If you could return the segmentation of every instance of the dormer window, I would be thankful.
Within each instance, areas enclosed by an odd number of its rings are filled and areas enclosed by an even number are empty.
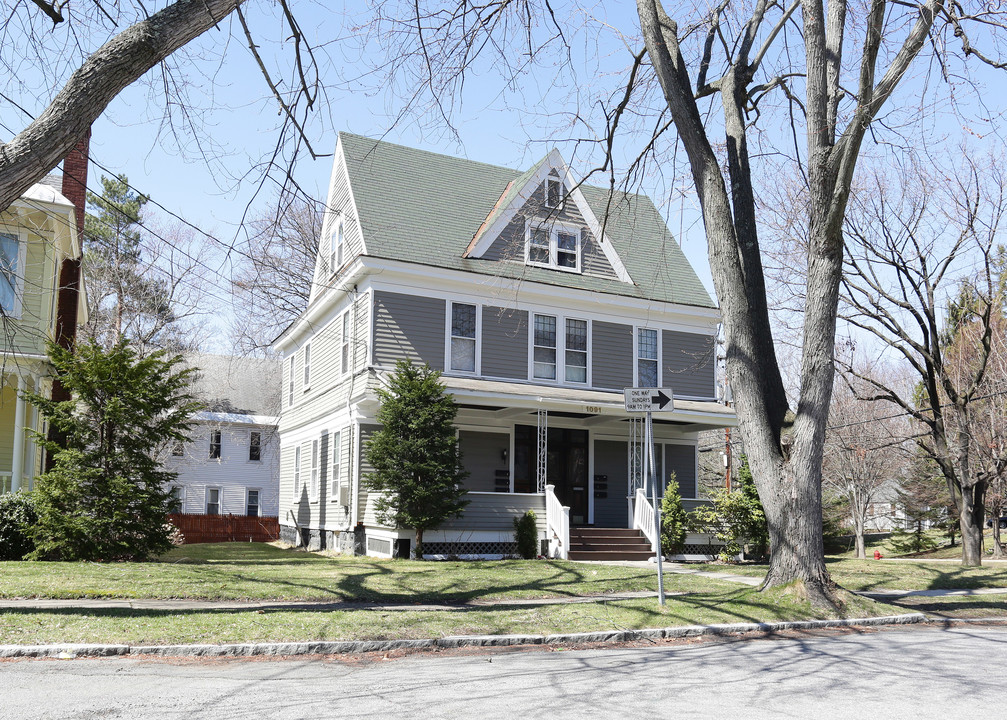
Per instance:
[[[533,221],[527,227],[526,264],[573,272],[581,272],[581,231],[578,227],[555,224],[537,223]]]
[[[545,194],[544,203],[547,208],[556,209],[561,208],[564,194],[563,189],[563,184],[558,177],[548,176],[545,182]]]

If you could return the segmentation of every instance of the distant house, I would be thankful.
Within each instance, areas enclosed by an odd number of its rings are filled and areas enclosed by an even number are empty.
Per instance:
[[[337,144],[318,259],[307,309],[273,344],[282,357],[280,519],[282,537],[293,543],[385,557],[408,554],[413,532],[384,524],[375,512],[375,494],[367,491],[365,442],[377,426],[378,394],[399,359],[436,368],[458,406],[457,431],[467,470],[468,505],[463,516],[425,533],[425,546],[430,554],[493,557],[514,553],[512,519],[531,509],[537,514],[543,547],[558,557],[588,557],[588,549],[623,556],[634,535],[642,548],[630,556],[651,556],[650,544],[639,536],[650,502],[644,498],[642,414],[626,413],[623,392],[626,387],[672,387],[675,407],[655,420],[657,474],[663,487],[674,472],[687,507],[700,502],[697,478],[697,436],[701,430],[737,425],[735,413],[716,400],[715,343],[720,314],[649,198],[579,185],[556,150],[524,172],[426,152],[341,132]]]
[[[276,517],[278,512],[278,462],[275,405],[278,401],[279,383],[277,361],[196,353],[187,356],[187,362],[200,370],[193,392],[208,405],[208,410],[196,414],[190,434],[191,442],[168,448],[163,462],[165,467],[179,474],[171,489],[181,512],[189,514],[225,514]]]
[[[74,205],[61,191],[61,178],[51,176],[32,187],[0,215],[0,353],[2,357],[2,386],[0,390],[0,493],[30,487],[34,476],[42,471],[43,451],[26,430],[42,430],[42,420],[37,410],[22,398],[22,392],[33,391],[48,395],[51,390],[51,367],[47,361],[46,340],[56,337],[56,312],[60,268],[65,260],[79,261],[81,250]],[[78,323],[86,322],[86,302],[81,288],[76,309]]]

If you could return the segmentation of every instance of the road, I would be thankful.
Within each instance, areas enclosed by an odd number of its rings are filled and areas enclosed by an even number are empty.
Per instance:
[[[947,629],[928,627],[791,636],[784,638],[729,640],[566,651],[533,650],[472,654],[418,654],[401,658],[175,661],[131,659],[27,660],[0,662],[0,718],[23,720],[38,718],[203,718],[215,720],[321,718],[475,718],[479,720],[522,718],[762,718],[942,718],[1001,717],[1004,700],[1003,674],[1007,671],[1007,628],[966,626]]]

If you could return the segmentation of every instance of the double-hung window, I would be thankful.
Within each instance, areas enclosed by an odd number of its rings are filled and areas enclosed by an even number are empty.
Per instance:
[[[546,207],[556,209],[561,208],[564,194],[563,182],[557,177],[549,176],[546,180],[544,189],[545,191],[544,203]]]
[[[209,459],[221,459],[221,430],[213,430],[210,432],[209,453]]]
[[[566,326],[564,355],[565,359],[565,381],[569,383],[587,383],[587,363],[588,329],[586,320],[568,318],[564,321]]]
[[[533,347],[533,377],[539,379],[555,380],[557,376],[557,321],[556,317],[544,315],[534,315]]]
[[[292,406],[294,403],[294,389],[295,383],[294,379],[295,377],[294,373],[295,369],[295,356],[291,355],[289,362],[289,375],[288,402],[288,406]]]
[[[474,372],[476,367],[477,306],[461,303],[451,303],[450,370]]]
[[[344,237],[344,222],[340,217],[336,222],[336,226],[331,235],[330,240],[330,248],[329,269],[330,273],[334,273],[342,267],[344,260],[344,248],[345,244]]]
[[[644,387],[656,387],[660,386],[659,378],[658,331],[654,329],[639,328],[637,332],[637,386]]]
[[[572,272],[581,272],[581,231],[578,227],[545,222],[537,223],[532,221],[527,228],[526,260],[527,264]]]
[[[206,488],[206,515],[215,515],[220,514],[220,488]]]
[[[295,501],[300,499],[301,491],[301,482],[300,478],[301,472],[301,448],[299,445],[295,447],[294,456],[293,487],[293,492]]]
[[[249,461],[257,462],[261,461],[261,441],[262,437],[260,431],[250,431],[249,438]]]
[[[345,374],[349,371],[350,351],[350,312],[348,309],[343,315],[342,319],[341,352],[340,358],[341,366],[341,373]]]
[[[184,486],[172,485],[170,488],[170,494],[171,512],[176,513],[183,512],[184,506]]]
[[[332,459],[331,464],[331,487],[330,500],[334,502],[338,501],[340,488],[341,474],[341,434],[338,430],[331,434],[330,445],[330,450]]]
[[[246,516],[253,517],[259,517],[260,504],[259,497],[261,492],[257,489],[248,489],[246,497]]]
[[[311,344],[309,343],[305,345],[304,352],[303,375],[303,391],[308,391],[310,384],[310,368],[311,348]]]
[[[317,439],[312,441],[311,460],[311,469],[309,491],[311,501],[317,501],[319,494],[319,442]]]
[[[23,264],[25,259],[22,252],[24,246],[16,232],[0,232],[0,309],[6,317],[19,318],[21,314],[23,281]]]

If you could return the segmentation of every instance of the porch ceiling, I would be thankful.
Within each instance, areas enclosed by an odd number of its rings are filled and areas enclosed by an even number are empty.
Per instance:
[[[574,414],[584,419],[585,424],[599,424],[627,419],[638,414],[625,412],[624,393],[564,387],[558,387],[460,377],[441,376],[441,380],[459,404],[469,409],[484,407],[496,417],[512,417],[542,409],[555,413]],[[687,400],[675,398],[673,412],[654,412],[654,419],[688,427],[690,431],[738,426],[738,419],[733,409],[712,401]]]

